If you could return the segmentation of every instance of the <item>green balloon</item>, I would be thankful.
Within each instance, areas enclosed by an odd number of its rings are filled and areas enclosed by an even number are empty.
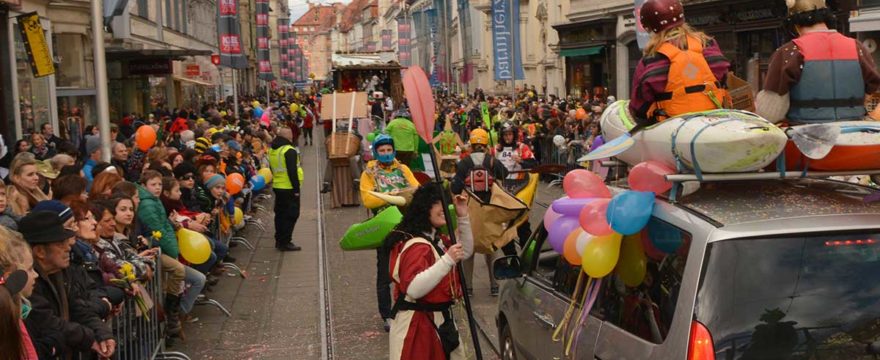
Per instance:
[[[363,222],[351,225],[340,241],[340,247],[345,251],[375,249],[381,247],[385,238],[402,219],[402,214],[396,206],[390,206],[380,212],[375,216]]]
[[[378,135],[374,132],[371,132],[367,134],[366,138],[368,142],[372,143],[375,139],[377,136]]]

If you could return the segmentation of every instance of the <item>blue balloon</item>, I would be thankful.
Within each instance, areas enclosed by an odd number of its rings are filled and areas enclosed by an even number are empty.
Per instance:
[[[264,111],[261,107],[257,106],[253,111],[254,111],[254,117],[257,119],[261,118],[262,115]]]
[[[647,224],[652,213],[655,200],[654,193],[650,192],[629,191],[625,191],[614,196],[608,205],[608,209],[606,215],[607,220],[613,230],[624,235],[631,235],[640,232]]]
[[[656,249],[665,253],[675,253],[682,245],[684,241],[681,230],[665,222],[657,220],[649,222],[647,226],[647,235]]]
[[[252,191],[256,192],[261,190],[266,187],[266,183],[265,178],[261,175],[255,175],[250,178],[251,187]]]

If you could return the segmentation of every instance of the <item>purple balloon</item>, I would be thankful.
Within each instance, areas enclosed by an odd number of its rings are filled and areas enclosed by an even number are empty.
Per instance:
[[[553,223],[558,219],[564,215],[558,213],[553,210],[551,205],[546,211],[543,217],[543,225],[545,230],[549,231]]]
[[[595,200],[594,198],[570,198],[566,196],[556,200],[551,204],[551,208],[556,212],[565,216],[578,217],[581,210],[586,204],[591,202]]]
[[[548,233],[548,240],[552,248],[558,253],[562,254],[565,240],[571,232],[575,231],[580,225],[577,217],[562,216],[552,224]]]

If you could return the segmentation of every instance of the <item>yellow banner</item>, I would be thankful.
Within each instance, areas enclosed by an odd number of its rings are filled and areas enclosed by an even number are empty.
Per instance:
[[[25,48],[29,58],[34,77],[41,77],[51,75],[55,73],[55,68],[48,44],[45,39],[44,30],[41,25],[39,16],[36,12],[17,16],[20,31],[24,42]]]

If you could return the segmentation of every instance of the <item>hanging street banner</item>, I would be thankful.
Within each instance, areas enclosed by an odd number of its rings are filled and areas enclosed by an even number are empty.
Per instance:
[[[428,22],[430,40],[432,52],[431,50],[430,74],[429,81],[431,86],[435,87],[440,85],[441,80],[439,76],[440,69],[439,68],[438,58],[440,55],[440,41],[438,37],[437,13],[437,9],[428,9],[424,11]]]
[[[459,81],[466,84],[470,82],[473,78],[473,64],[470,60],[472,54],[473,54],[471,36],[471,26],[470,5],[468,0],[458,0],[459,28],[459,35],[462,40],[462,51],[464,60],[462,70],[460,74]]]
[[[236,69],[246,69],[248,66],[248,62],[242,52],[241,43],[239,14],[238,1],[234,0],[218,0],[218,39],[220,54],[220,66],[224,66]]]
[[[280,79],[289,81],[288,56],[287,51],[289,44],[289,19],[278,19],[279,48],[280,62],[279,66],[280,72]]]
[[[650,38],[650,34],[642,25],[640,19],[640,14],[641,8],[645,1],[646,0],[634,0],[634,15],[637,40],[638,47],[643,50],[647,44]]]
[[[31,12],[17,17],[20,32],[33,74],[35,78],[51,75],[55,73],[55,68],[49,48],[45,38],[45,34],[41,24],[39,16],[36,12]]]
[[[271,81],[275,79],[272,69],[270,58],[270,43],[269,12],[269,0],[255,0],[255,19],[257,43],[257,52],[258,78],[267,81]]]
[[[397,19],[398,25],[398,50],[400,66],[407,67],[411,66],[410,40],[411,34],[411,26],[407,21],[406,17],[400,17]]]
[[[392,30],[388,29],[384,29],[381,31],[382,51],[389,51],[391,50],[392,40]]]
[[[514,76],[518,80],[524,80],[524,74],[520,55],[519,16],[519,0],[492,0],[492,21],[494,56],[494,79],[498,81],[513,80]]]

